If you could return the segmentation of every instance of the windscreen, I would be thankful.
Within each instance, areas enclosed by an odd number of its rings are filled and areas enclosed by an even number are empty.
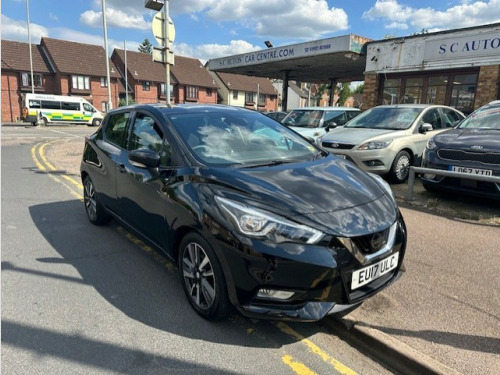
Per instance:
[[[190,113],[169,114],[167,117],[194,158],[203,164],[211,166],[247,166],[262,165],[309,160],[317,156],[320,150],[281,124],[261,114],[248,111],[242,111],[200,112]]]

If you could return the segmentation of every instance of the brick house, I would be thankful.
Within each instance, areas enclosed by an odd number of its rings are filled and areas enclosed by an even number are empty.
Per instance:
[[[229,73],[215,72],[209,72],[219,87],[219,103],[234,106],[243,107],[260,111],[276,111],[278,107],[278,94],[270,80],[264,77],[255,77]]]
[[[128,85],[133,93],[134,100],[138,103],[154,103],[166,100],[165,91],[165,66],[160,63],[154,62],[151,55],[144,53],[131,51],[127,51],[127,72],[125,72],[125,55],[124,50],[115,49],[112,54],[111,58],[119,71],[124,77],[127,74]],[[185,103],[189,102],[198,103],[217,103],[217,86],[210,75],[202,65],[198,59],[185,57],[175,55],[175,65],[170,68],[171,79],[170,98],[172,103]]]
[[[108,96],[105,51],[102,46],[67,41],[43,37],[40,46],[51,64],[55,72],[55,78],[56,85],[54,94],[63,95],[76,95],[84,98],[94,105],[98,109],[105,112],[107,109]],[[119,79],[122,78],[114,65],[110,60],[111,95],[113,108],[118,107],[119,93]]]
[[[27,93],[31,93],[31,73],[28,43],[2,40],[1,50],[1,104],[2,102],[1,115],[2,121],[9,122],[17,121],[21,120],[23,95]],[[35,93],[54,93],[56,85],[55,74],[43,53],[41,46],[31,44],[34,79],[34,89]]]

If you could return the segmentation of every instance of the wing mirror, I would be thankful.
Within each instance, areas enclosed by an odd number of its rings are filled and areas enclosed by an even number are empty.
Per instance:
[[[139,168],[155,168],[159,167],[160,161],[160,157],[155,151],[147,149],[139,149],[130,152],[129,157],[131,164]]]
[[[419,129],[419,132],[423,134],[428,133],[426,132],[431,131],[433,130],[433,126],[429,123],[425,123],[421,125]]]
[[[325,124],[325,129],[327,132],[331,130],[332,129],[336,128],[339,125],[336,122],[332,121],[326,121]]]

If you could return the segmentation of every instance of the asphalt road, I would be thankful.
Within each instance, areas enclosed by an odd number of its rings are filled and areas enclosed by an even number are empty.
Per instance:
[[[87,220],[77,187],[67,175],[51,169],[50,161],[43,158],[45,147],[57,131],[61,139],[81,138],[88,129],[2,129],[2,228],[2,275],[2,374],[327,374],[388,374],[392,372],[341,340],[321,324],[287,324],[265,321],[252,321],[235,314],[226,321],[215,323],[204,321],[190,307],[183,293],[175,268],[113,222],[105,227],[92,226]]]

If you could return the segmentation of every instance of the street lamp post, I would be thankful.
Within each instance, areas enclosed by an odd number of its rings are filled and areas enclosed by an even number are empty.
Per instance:
[[[105,54],[106,66],[107,82],[108,100],[108,104],[107,109],[108,111],[113,108],[112,101],[111,91],[110,72],[108,53],[107,29],[106,22],[106,13],[105,0],[102,0],[103,25],[104,33],[104,44]]]
[[[29,7],[29,0],[26,0],[27,23],[28,38],[29,52],[30,65],[31,83],[31,89],[33,95],[34,93],[34,83],[33,62],[32,54],[31,37],[30,28]]]

